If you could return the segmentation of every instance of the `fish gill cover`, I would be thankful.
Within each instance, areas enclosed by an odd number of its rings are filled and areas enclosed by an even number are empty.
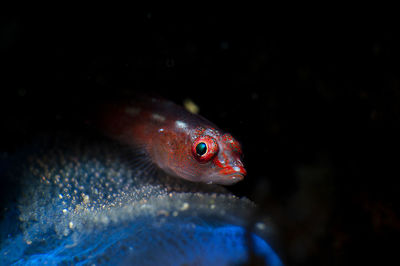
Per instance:
[[[246,229],[247,221],[256,207],[251,201],[231,195],[222,187],[190,182],[161,175],[147,174],[146,169],[132,168],[129,160],[125,160],[113,145],[85,140],[71,140],[67,138],[59,138],[54,141],[47,141],[47,145],[39,144],[28,153],[14,160],[15,169],[8,171],[7,177],[11,180],[19,180],[10,191],[14,200],[10,200],[1,220],[0,264],[88,264],[86,263],[121,265],[175,265],[179,264],[214,265],[241,264],[249,261],[249,254],[253,253],[270,265],[281,265],[281,261],[266,241],[266,236],[271,234],[271,227],[260,222],[258,226],[259,232],[250,234]]]

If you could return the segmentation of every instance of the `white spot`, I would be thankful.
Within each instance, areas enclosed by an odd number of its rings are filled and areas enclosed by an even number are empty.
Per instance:
[[[62,211],[64,214],[67,213],[67,209],[63,209]]]
[[[185,122],[181,121],[179,121],[179,120],[175,122],[177,128],[185,129],[187,126],[187,124]]]
[[[233,170],[234,170],[238,172],[240,172],[241,169],[239,168],[241,167],[235,166],[234,165]]]
[[[161,133],[165,131],[163,130],[165,129],[161,128],[157,131]]]
[[[165,117],[156,113],[154,113],[153,115],[152,113],[152,118],[155,120],[162,122],[166,121],[165,120]]]
[[[264,223],[260,222],[257,222],[259,223],[255,223],[257,224],[255,225],[257,229],[261,230],[265,230],[266,229],[266,225]]]
[[[74,225],[72,221],[70,221],[69,224],[69,228],[72,229],[73,229]]]
[[[132,116],[135,116],[139,114],[140,112],[140,108],[130,107],[126,107],[125,110],[126,113]]]
[[[87,195],[83,195],[83,202],[84,204],[88,204],[90,200],[89,201],[89,196]]]
[[[189,203],[185,202],[184,202],[180,209],[181,211],[185,211],[185,210],[189,209]]]

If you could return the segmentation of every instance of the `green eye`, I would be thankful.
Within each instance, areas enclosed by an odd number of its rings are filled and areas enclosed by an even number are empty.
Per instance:
[[[196,151],[197,155],[201,156],[204,155],[207,151],[207,145],[203,142],[199,143],[196,147]]]
[[[199,163],[206,163],[208,162],[216,156],[219,150],[218,145],[218,144],[214,138],[206,135],[207,136],[201,136],[196,139],[195,140],[192,146],[191,150],[194,157]]]

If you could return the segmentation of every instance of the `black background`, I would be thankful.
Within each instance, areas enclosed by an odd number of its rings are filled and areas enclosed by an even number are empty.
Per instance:
[[[125,91],[152,91],[180,104],[188,97],[199,106],[201,114],[242,141],[248,173],[246,180],[228,188],[235,194],[248,197],[258,203],[262,213],[271,217],[278,234],[277,250],[288,265],[332,265],[378,263],[390,263],[397,248],[391,241],[397,240],[400,227],[398,198],[399,182],[399,122],[400,117],[399,32],[391,23],[381,25],[356,19],[351,23],[335,19],[316,19],[305,22],[303,17],[271,19],[266,15],[210,13],[198,14],[176,14],[146,10],[118,16],[80,17],[73,16],[21,17],[2,17],[0,23],[1,78],[0,83],[1,126],[0,151],[4,154],[12,154],[32,142],[35,135],[75,127],[74,123],[96,100],[115,96]]]

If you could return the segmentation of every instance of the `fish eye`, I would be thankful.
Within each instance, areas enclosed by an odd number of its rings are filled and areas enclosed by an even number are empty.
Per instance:
[[[200,162],[200,163],[204,163],[209,161],[217,154],[219,149],[217,143],[215,139],[209,136],[199,136],[194,142],[192,148],[192,152],[196,160]]]
[[[207,145],[203,142],[199,142],[201,143],[197,144],[196,148],[196,152],[198,156],[200,156],[204,155],[207,151]]]

